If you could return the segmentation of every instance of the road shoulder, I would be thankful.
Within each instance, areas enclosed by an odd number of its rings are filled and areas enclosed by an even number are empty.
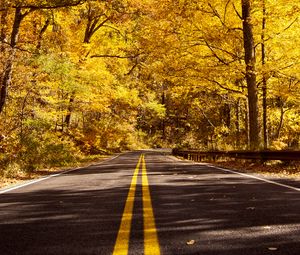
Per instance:
[[[66,167],[46,169],[38,170],[33,173],[29,175],[23,175],[16,178],[0,178],[0,194],[2,194],[10,191],[16,189],[33,184],[34,183],[38,182],[57,176],[73,171],[76,171],[82,169],[105,162],[109,161],[116,158],[120,156],[122,154],[115,154],[111,156],[104,156],[95,160],[87,162],[80,163],[76,165]]]

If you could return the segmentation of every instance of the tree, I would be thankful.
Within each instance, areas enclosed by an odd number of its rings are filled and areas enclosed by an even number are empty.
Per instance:
[[[252,24],[251,16],[251,12],[252,8],[251,5],[252,0],[242,0],[242,8],[243,28],[244,44],[245,56],[246,72],[246,76],[248,95],[249,119],[249,126],[250,148],[252,150],[258,150],[260,147],[260,131],[259,124],[258,101],[258,96],[256,80],[256,68],[255,45]]]
[[[69,152],[98,153],[104,150],[117,150],[146,146],[176,146],[206,149],[260,149],[260,123],[263,128],[265,149],[269,138],[269,148],[298,148],[300,131],[299,83],[299,49],[294,46],[299,44],[299,3],[291,1],[221,0],[180,1],[176,0],[124,1],[67,0],[61,1],[3,1],[0,10],[0,65],[1,71],[0,108],[2,119],[0,126],[1,140],[0,158],[10,158],[4,162],[19,160],[19,164],[36,165],[41,152],[55,158],[54,151],[48,153],[55,143],[66,147]],[[35,155],[28,155],[31,150]]]
[[[66,1],[50,1],[43,3],[36,4],[36,3],[25,2],[21,2],[17,1],[11,5],[7,4],[0,11],[6,13],[10,8],[14,9],[14,19],[10,35],[10,44],[9,42],[10,49],[4,67],[1,79],[0,90],[0,113],[2,112],[6,101],[9,86],[11,82],[13,67],[14,62],[17,49],[18,40],[21,24],[25,17],[31,13],[38,10],[49,9],[55,9],[64,7],[75,6],[80,4],[83,2],[81,1],[64,0]],[[2,37],[6,37],[3,34]]]

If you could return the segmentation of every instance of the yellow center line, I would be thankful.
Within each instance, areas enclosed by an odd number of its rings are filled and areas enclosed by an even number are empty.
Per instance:
[[[144,232],[144,255],[160,255],[160,248],[158,240],[156,227],[155,224],[155,220],[152,205],[149,187],[149,184],[146,169],[146,165],[144,155],[142,155],[142,183],[143,205],[143,210]]]
[[[132,218],[136,189],[137,179],[139,171],[140,165],[142,159],[142,155],[141,155],[138,162],[136,167],[134,173],[131,183],[126,202],[125,207],[122,218],[116,242],[114,248],[113,255],[128,255],[129,243]]]
[[[134,172],[131,183],[126,202],[116,242],[114,248],[113,255],[127,255],[129,251],[129,243],[133,212],[134,203],[136,191],[137,180],[139,172],[140,166],[142,163],[142,191],[143,211],[144,233],[144,255],[160,255],[160,248],[158,240],[157,233],[151,199],[147,174],[146,167],[145,158],[143,154],[142,154],[139,159]]]

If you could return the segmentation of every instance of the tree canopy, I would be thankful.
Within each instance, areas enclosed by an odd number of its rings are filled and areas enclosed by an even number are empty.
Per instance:
[[[300,82],[299,44],[300,22],[299,17],[300,5],[297,1],[271,0],[202,0],[198,1],[176,0],[112,0],[16,1],[0,0],[0,135],[1,161],[4,165],[14,161],[23,166],[30,168],[70,159],[81,154],[95,154],[107,151],[139,148],[147,146],[189,147],[205,149],[267,149],[299,148],[300,130]]]

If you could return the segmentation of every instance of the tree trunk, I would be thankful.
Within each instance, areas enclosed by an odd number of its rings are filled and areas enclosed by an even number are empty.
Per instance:
[[[235,112],[236,118],[235,122],[236,130],[236,143],[235,145],[236,149],[239,149],[240,145],[240,99],[238,99],[236,105]]]
[[[268,135],[267,116],[267,80],[265,66],[266,59],[265,40],[266,17],[266,11],[265,0],[263,0],[263,7],[262,13],[263,11],[262,28],[262,32],[261,39],[262,43],[261,47],[262,53],[262,64],[263,72],[262,87],[262,91],[263,103],[262,101],[263,107],[263,138],[264,150],[268,149]]]
[[[13,27],[11,35],[10,47],[11,47],[8,58],[4,66],[3,75],[2,77],[0,87],[1,85],[0,94],[0,113],[2,112],[6,101],[8,88],[11,82],[12,71],[16,53],[16,46],[18,41],[18,37],[21,23],[23,19],[28,13],[22,14],[21,9],[22,11],[21,7],[16,7],[15,12]]]
[[[40,51],[42,44],[43,35],[46,31],[50,24],[50,19],[48,18],[45,23],[41,30],[39,32],[37,44],[36,48],[37,54]]]
[[[67,127],[69,128],[71,121],[71,114],[73,109],[73,105],[75,98],[75,92],[73,92],[70,97],[69,102],[68,108],[68,112],[65,118],[65,122]]]
[[[245,129],[246,145],[247,149],[250,149],[250,145],[249,128],[249,120],[248,107],[249,109],[248,104],[248,100],[244,100],[244,110],[243,108],[245,115],[245,120],[244,118],[245,124]]]
[[[258,97],[256,81],[256,74],[255,65],[256,59],[255,55],[254,40],[251,21],[251,0],[242,0],[242,6],[243,28],[243,35],[245,56],[246,72],[246,78],[248,94],[248,101],[249,123],[249,127],[250,149],[253,150],[259,150],[260,144],[260,139],[259,135],[260,131],[259,124],[258,101]]]
[[[4,9],[1,13],[0,20],[1,27],[0,36],[1,44],[0,48],[0,52],[3,53],[5,52],[5,43],[7,39],[6,37],[7,21],[8,9]]]
[[[221,117],[223,120],[223,122],[227,128],[230,128],[231,124],[231,109],[229,104],[227,103],[225,103],[223,107],[221,109]]]
[[[165,140],[166,138],[166,132],[165,117],[163,117],[161,125],[162,131],[162,139]],[[161,101],[163,106],[165,106],[166,102],[165,101],[165,97],[164,84],[162,90],[162,94]]]
[[[280,137],[280,133],[283,126],[284,119],[284,115],[286,111],[284,110],[284,106],[281,106],[280,111],[281,115],[280,113],[280,119],[277,130],[275,136],[276,139],[279,139]]]

